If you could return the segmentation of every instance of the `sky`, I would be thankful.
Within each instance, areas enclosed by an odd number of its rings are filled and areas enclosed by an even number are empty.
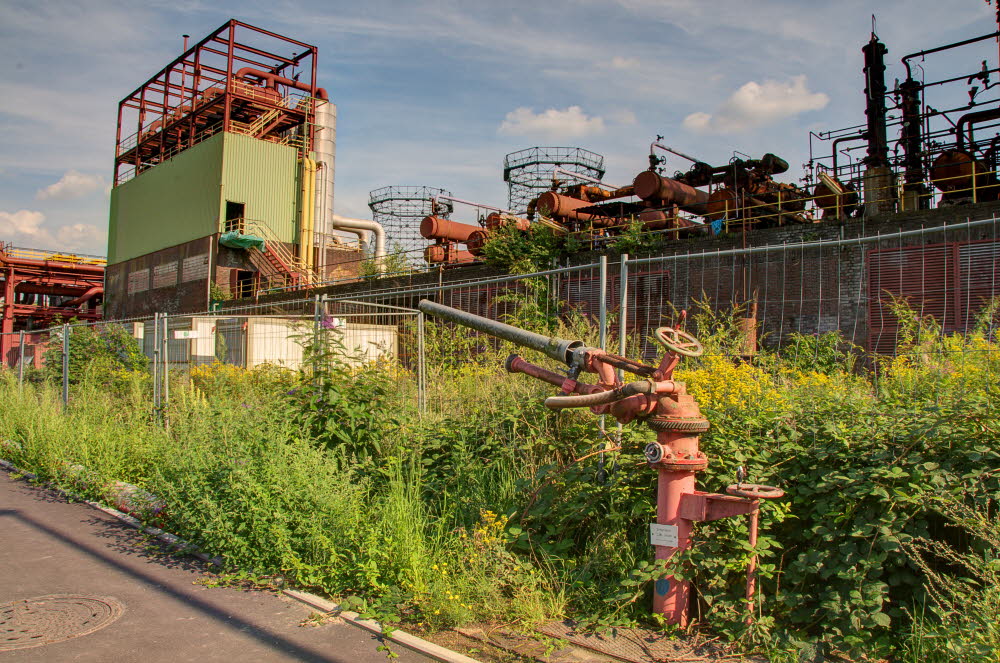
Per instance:
[[[501,168],[506,153],[537,145],[579,146],[604,155],[609,184],[625,185],[647,166],[648,145],[659,134],[666,144],[711,163],[724,163],[737,151],[755,156],[772,151],[792,163],[791,182],[809,158],[809,133],[863,123],[862,53],[876,13],[876,32],[889,49],[887,79],[902,78],[901,55],[994,31],[994,9],[982,0],[898,0],[819,3],[784,0],[564,0],[533,1],[429,0],[416,2],[316,0],[174,1],[2,0],[0,14],[0,241],[22,246],[104,255],[118,101],[181,53],[183,33],[197,41],[232,17],[318,46],[319,79],[338,108],[335,212],[369,219],[368,192],[386,185],[420,185],[449,189],[455,196],[503,207],[508,199]],[[926,60],[927,75],[949,63],[946,57]],[[980,55],[995,65],[997,46],[987,42]],[[686,167],[685,161],[671,160],[669,170]]]

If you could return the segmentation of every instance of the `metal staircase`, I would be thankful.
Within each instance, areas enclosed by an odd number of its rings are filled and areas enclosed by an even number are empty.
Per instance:
[[[270,109],[262,114],[249,124],[246,131],[247,135],[258,137],[265,132],[265,129],[281,115],[282,111],[279,109]]]
[[[251,249],[249,253],[253,264],[270,277],[277,276],[284,280],[284,287],[297,288],[315,286],[319,281],[319,275],[291,252],[269,227],[262,223],[243,218],[240,232],[256,235],[264,239],[265,247],[263,251],[256,249]]]

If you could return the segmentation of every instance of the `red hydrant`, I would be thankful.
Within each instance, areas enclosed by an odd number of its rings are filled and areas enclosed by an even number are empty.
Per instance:
[[[420,310],[539,351],[570,366],[568,377],[530,363],[513,354],[505,362],[508,371],[526,374],[561,388],[563,394],[545,399],[545,406],[554,409],[589,407],[594,414],[610,414],[623,424],[639,419],[656,432],[656,441],[647,445],[644,456],[658,474],[657,501],[657,523],[651,527],[651,538],[656,550],[656,559],[668,559],[678,551],[690,547],[692,523],[742,515],[750,516],[750,546],[756,545],[759,500],[783,496],[781,489],[760,485],[737,483],[727,487],[727,495],[703,492],[696,489],[696,472],[706,469],[709,460],[699,449],[699,434],[708,430],[709,422],[702,416],[697,403],[686,391],[685,384],[673,380],[673,372],[681,356],[696,357],[704,353],[702,345],[687,332],[667,327],[657,328],[652,336],[666,351],[657,368],[584,345],[580,342],[547,337],[425,300],[418,305]],[[664,615],[666,622],[683,626],[689,622],[690,582],[668,576],[656,581],[654,588],[653,610]],[[746,591],[748,622],[752,620],[756,577],[756,556],[749,563]],[[645,380],[625,383],[616,375],[616,368],[640,376]],[[576,379],[582,371],[598,375],[597,384],[582,383]]]

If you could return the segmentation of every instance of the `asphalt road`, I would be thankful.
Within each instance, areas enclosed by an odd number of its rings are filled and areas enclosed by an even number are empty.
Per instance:
[[[31,629],[24,626],[26,617],[13,618],[10,608],[0,614],[0,660],[7,662],[206,662],[304,661],[320,663],[386,662],[386,654],[375,649],[380,644],[373,635],[345,623],[326,623],[319,626],[300,626],[314,612],[308,607],[274,593],[194,584],[206,573],[200,562],[169,554],[134,529],[85,503],[69,503],[61,494],[14,479],[0,469],[0,605],[44,596],[61,595],[79,597],[107,598],[109,604],[122,607],[119,618],[87,634],[28,648],[5,650],[12,643],[35,637],[39,643],[60,629],[75,631],[80,605],[73,604],[59,612],[46,604],[34,609]],[[432,660],[394,644],[400,663],[414,663]],[[40,633],[13,632],[16,623]]]

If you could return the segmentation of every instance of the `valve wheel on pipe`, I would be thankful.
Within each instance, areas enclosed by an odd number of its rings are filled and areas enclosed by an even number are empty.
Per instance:
[[[689,333],[669,327],[659,327],[653,333],[653,339],[669,351],[679,355],[690,357],[697,357],[703,355],[705,350],[702,344]]]
[[[776,499],[784,496],[784,490],[773,486],[758,484],[745,484],[742,483],[729,485],[725,490],[730,495],[752,499]]]

